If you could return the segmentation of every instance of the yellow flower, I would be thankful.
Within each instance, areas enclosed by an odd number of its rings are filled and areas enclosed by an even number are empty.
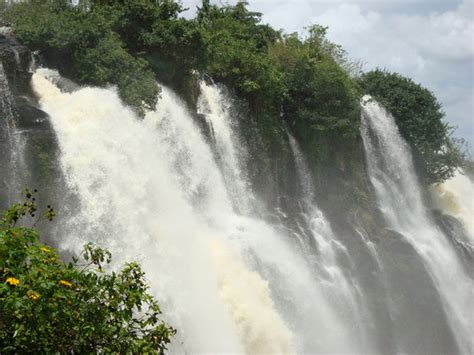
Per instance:
[[[72,286],[72,283],[69,282],[64,280],[60,280],[59,283],[65,286],[70,287]]]
[[[20,284],[20,280],[17,279],[13,277],[10,277],[6,279],[6,283],[7,283],[13,286],[18,286]]]
[[[50,251],[51,250],[45,247],[40,247],[40,250],[46,253],[49,253]]]
[[[36,292],[32,291],[28,291],[27,294],[30,299],[34,301],[38,300],[40,298],[40,294]]]

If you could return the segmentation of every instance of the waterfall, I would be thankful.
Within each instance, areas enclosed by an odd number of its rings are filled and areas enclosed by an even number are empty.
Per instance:
[[[220,166],[234,204],[239,212],[246,213],[250,211],[251,205],[249,189],[250,183],[245,175],[242,163],[246,155],[243,146],[235,133],[237,131],[236,122],[232,122],[232,118],[229,113],[230,105],[220,89],[215,85],[210,85],[201,80],[200,85],[201,94],[198,101],[198,112],[204,114],[212,132],[215,140],[215,146]]]
[[[340,263],[341,256],[350,260],[350,256],[348,250],[337,238],[324,214],[316,203],[316,194],[312,179],[312,175],[302,151],[294,137],[287,131],[290,147],[294,158],[297,175],[302,193],[302,213],[303,225],[307,226],[310,235],[316,243],[318,251],[316,256],[309,246],[305,252],[313,257],[314,262],[321,277],[324,291],[335,307],[344,317],[345,321],[359,339],[360,348],[356,352],[370,352],[374,351],[368,338],[368,330],[365,324],[370,321],[365,302],[360,292],[360,287],[355,280],[350,280],[349,275],[346,275]],[[300,226],[300,230],[306,229]]]
[[[58,75],[46,70],[37,70],[32,82],[43,109],[48,113],[59,142],[61,168],[70,191],[74,194],[58,228],[56,239],[62,248],[78,252],[85,241],[95,241],[112,250],[118,262],[137,260],[143,267],[168,321],[180,331],[170,349],[176,353],[190,352],[269,354],[286,353],[326,353],[347,352],[357,348],[358,336],[325,291],[327,280],[314,276],[314,266],[294,243],[292,237],[251,212],[258,201],[245,182],[240,185],[243,196],[250,206],[249,210],[242,209],[232,183],[226,178],[226,174],[240,177],[245,181],[246,172],[237,146],[238,136],[229,122],[223,122],[223,128],[215,129],[215,145],[228,144],[225,149],[209,146],[185,106],[174,93],[164,86],[156,111],[148,112],[142,121],[121,103],[115,89],[76,88],[70,92],[62,92],[55,83]],[[226,100],[219,94],[214,101],[206,97],[213,110]],[[220,107],[210,119],[215,120],[218,114],[226,120],[230,118],[225,108]],[[219,162],[231,160],[233,154],[235,164],[229,167],[220,166]],[[216,160],[213,150],[223,159]],[[233,137],[228,143],[225,137]]]
[[[149,113],[143,122],[121,103],[114,89],[84,88],[71,93],[63,93],[40,71],[33,76],[33,87],[40,97],[42,107],[49,113],[58,138],[61,152],[61,164],[70,189],[76,193],[80,203],[80,214],[70,217],[69,237],[61,246],[77,251],[86,240],[94,240],[110,248],[120,261],[137,260],[142,264],[169,321],[181,331],[172,347],[175,352],[231,352],[288,353],[292,351],[291,334],[278,313],[274,310],[267,284],[260,276],[248,268],[226,238],[225,233],[214,221],[196,212],[196,200],[203,196],[201,203],[220,213],[215,219],[220,220],[231,213],[220,175],[213,162],[210,151],[181,103],[167,89],[163,90],[159,111]],[[240,309],[237,300],[245,300]]]
[[[312,203],[315,197],[315,193],[310,170],[307,164],[304,156],[297,142],[293,136],[288,132],[287,133],[291,150],[294,158],[300,185],[305,201]]]
[[[0,147],[3,151],[0,160],[2,164],[2,169],[0,172],[1,185],[5,187],[7,203],[10,204],[16,201],[19,192],[24,187],[25,179],[24,175],[27,171],[24,159],[25,141],[21,131],[17,127],[17,115],[14,108],[14,99],[9,87],[8,80],[5,73],[3,65],[0,60],[0,112],[2,115],[0,123]]]
[[[388,229],[379,236],[370,235],[356,223],[351,235],[344,235],[332,219],[333,226],[320,207],[311,171],[297,141],[287,132],[295,169],[295,211],[286,211],[289,220],[269,221],[264,216],[270,215],[253,190],[246,164],[251,155],[240,136],[239,115],[223,88],[201,81],[198,109],[213,132],[212,139],[206,139],[188,108],[172,90],[163,86],[156,109],[141,119],[121,102],[115,88],[79,87],[52,70],[38,69],[31,80],[43,110],[48,113],[59,145],[59,166],[66,182],[66,191],[57,191],[63,198],[54,238],[61,249],[77,254],[86,242],[92,241],[111,250],[115,259],[113,267],[135,260],[141,264],[167,321],[179,331],[170,348],[171,353],[245,353],[249,354],[334,353],[470,353],[472,317],[467,311],[473,309],[472,283],[450,242],[433,221],[416,176],[409,148],[400,135],[393,119],[381,106],[372,101],[364,101],[361,132],[365,147],[368,174]],[[468,225],[470,209],[465,209],[470,187],[462,174],[436,188],[439,206]],[[0,75],[2,113],[13,104],[6,101],[6,77]],[[15,136],[14,111],[9,119]]]
[[[283,313],[291,316],[290,322],[304,338],[300,351],[311,352],[317,350],[326,352],[354,350],[359,342],[356,338],[360,335],[353,328],[353,320],[357,318],[355,312],[356,305],[349,286],[336,262],[334,249],[347,253],[344,247],[334,239],[327,220],[309,197],[308,204],[310,210],[306,221],[310,226],[314,238],[320,245],[320,255],[314,257],[314,250],[305,250],[302,254],[292,246],[282,244],[282,240],[288,238],[261,221],[240,217],[240,228],[247,236],[244,241],[250,247],[251,253],[257,257],[259,264],[264,263],[272,265],[261,270],[269,280],[275,280],[270,285],[275,294],[290,294],[297,302],[291,306],[295,308],[288,312],[289,304],[285,305],[286,309]],[[254,210],[258,210],[256,197],[252,195],[250,184],[247,179],[243,162],[247,154],[238,133],[239,129],[236,118],[232,114],[232,101],[217,85],[200,82],[201,94],[199,98],[198,110],[204,115],[213,132],[213,143],[227,186],[229,186],[236,210],[241,214],[250,216]],[[311,191],[303,191],[314,197],[314,189],[309,185],[310,177],[306,166],[303,162],[299,167],[305,175],[304,185]],[[308,308],[302,313],[302,306],[308,299],[319,300],[317,305]],[[324,345],[320,339],[315,341],[310,333],[324,334]],[[324,277],[316,276],[315,266],[323,270]],[[313,285],[314,289],[304,289],[303,283]],[[323,318],[330,328],[321,327]],[[276,254],[269,257],[268,250],[272,250]],[[293,232],[291,236],[303,237],[297,233]],[[294,155],[301,159],[301,151]],[[281,275],[275,274],[275,270],[286,274]],[[313,262],[318,257],[317,265]],[[307,258],[313,261],[306,263]],[[316,284],[312,279],[318,279]]]
[[[474,182],[462,171],[457,171],[454,177],[440,184],[435,185],[431,189],[431,194],[434,200],[436,207],[440,209],[445,213],[453,216],[459,219],[465,227],[468,233],[473,249],[474,247]]]
[[[213,134],[214,149],[234,206],[239,215],[234,217],[234,222],[226,228],[234,231],[237,225],[239,229],[235,235],[239,241],[239,247],[244,249],[244,254],[256,258],[261,272],[270,282],[270,288],[275,294],[295,300],[293,304],[288,304],[288,300],[280,300],[277,305],[284,301],[281,311],[300,337],[299,351],[308,352],[319,351],[323,352],[346,351],[353,348],[358,341],[352,328],[351,317],[347,315],[348,310],[338,307],[338,300],[350,297],[347,283],[342,285],[342,275],[339,268],[334,267],[335,255],[330,255],[333,246],[343,248],[337,241],[329,242],[325,238],[321,245],[321,259],[318,265],[325,264],[324,258],[332,258],[333,263],[325,265],[325,275],[330,277],[323,279],[314,276],[314,264],[308,263],[306,258],[313,250],[301,255],[300,250],[284,242],[289,237],[261,220],[250,218],[258,208],[258,199],[252,193],[245,171],[245,159],[248,155],[239,136],[239,129],[236,118],[232,114],[232,102],[217,85],[200,82],[201,93],[198,103],[198,109],[205,117]],[[327,238],[331,238],[327,221],[319,209],[313,208],[310,222],[313,231],[323,229]],[[319,302],[309,307],[302,306],[310,298]],[[330,286],[335,292],[330,295],[324,293]],[[320,334],[324,341],[313,338],[315,333]],[[334,299],[335,294],[344,296]],[[344,316],[338,317],[337,310]],[[272,250],[273,255],[269,255],[268,250]],[[319,233],[314,238],[320,238]],[[341,283],[337,284],[337,277]]]
[[[470,354],[473,349],[472,339],[473,319],[473,286],[472,281],[466,274],[456,253],[446,237],[435,225],[424,202],[422,191],[416,175],[410,149],[400,134],[393,117],[380,105],[366,95],[362,102],[362,121],[361,132],[365,148],[367,165],[370,180],[378,200],[378,206],[384,216],[388,227],[401,234],[401,238],[414,248],[430,275],[442,301],[443,307],[457,341],[461,353]],[[400,350],[404,352],[403,346]]]

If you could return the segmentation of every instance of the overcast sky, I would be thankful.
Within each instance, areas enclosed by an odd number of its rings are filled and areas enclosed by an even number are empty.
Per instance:
[[[263,12],[263,21],[287,32],[302,32],[306,26],[315,23],[328,26],[328,38],[334,42],[342,45],[352,58],[363,60],[365,70],[380,67],[398,72],[413,79],[433,91],[443,106],[449,122],[458,127],[456,135],[465,138],[469,143],[471,152],[474,152],[474,90],[474,0],[285,0],[249,0],[251,10]],[[201,0],[181,0],[188,9],[186,17],[192,17]],[[223,3],[217,0],[213,3]],[[237,2],[233,0],[225,3]]]

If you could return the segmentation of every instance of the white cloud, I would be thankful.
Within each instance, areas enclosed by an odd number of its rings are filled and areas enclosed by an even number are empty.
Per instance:
[[[329,27],[328,35],[330,39],[342,45],[352,57],[361,59],[367,63],[366,68],[383,67],[410,77],[433,91],[443,105],[450,123],[460,127],[456,135],[465,137],[474,148],[473,116],[474,42],[473,44],[474,25],[472,14],[472,1],[463,1],[455,10],[438,13],[432,13],[424,16],[416,15],[384,14],[372,11],[363,11],[358,4],[340,4],[311,19],[315,23],[319,23]]]

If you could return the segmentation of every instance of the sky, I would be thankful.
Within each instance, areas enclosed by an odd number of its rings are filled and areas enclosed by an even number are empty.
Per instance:
[[[370,70],[378,67],[397,72],[412,79],[426,87],[434,93],[443,106],[447,121],[453,126],[458,126],[455,136],[465,138],[469,145],[472,158],[474,148],[474,0],[284,0],[248,0],[250,9],[263,13],[263,22],[290,33],[295,32],[303,33],[306,26],[313,24],[328,26],[328,39],[343,46],[350,58],[364,62],[364,70]],[[185,17],[193,17],[200,0],[182,0],[183,5],[190,9],[185,13]],[[214,0],[213,3],[226,3],[235,4],[236,0],[224,1]]]

